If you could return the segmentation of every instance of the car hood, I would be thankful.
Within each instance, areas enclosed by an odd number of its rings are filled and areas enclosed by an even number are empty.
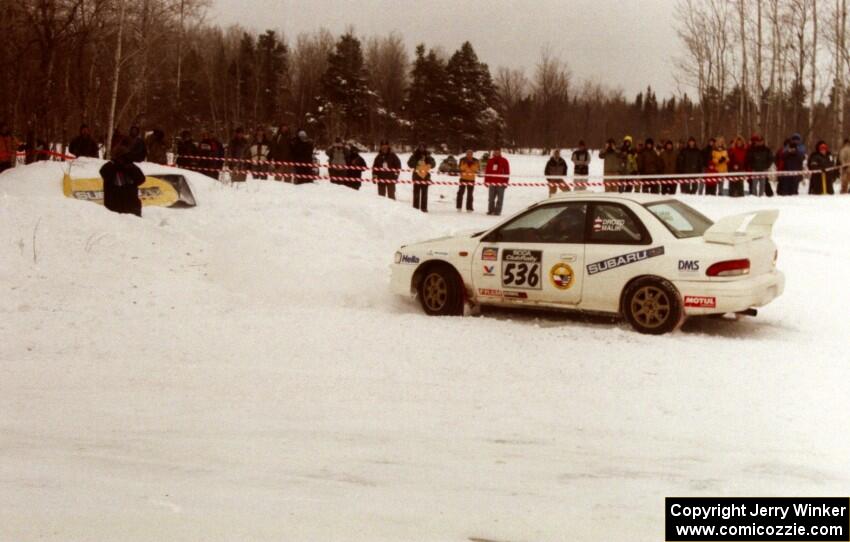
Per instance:
[[[480,241],[480,237],[472,237],[481,230],[464,230],[449,236],[445,236],[405,245],[400,248],[406,253],[416,253],[427,256],[448,256],[450,251],[461,250],[466,250],[471,252]]]

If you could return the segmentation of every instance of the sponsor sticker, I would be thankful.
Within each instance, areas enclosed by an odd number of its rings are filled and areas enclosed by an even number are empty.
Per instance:
[[[567,290],[573,286],[574,282],[574,273],[572,268],[567,263],[559,262],[552,267],[549,275],[552,283],[558,290]]]
[[[625,219],[607,218],[598,217],[594,220],[593,227],[593,232],[619,232],[624,230],[625,226]]]
[[[478,292],[480,296],[489,297],[502,297],[502,291],[497,289],[487,289],[479,288]]]
[[[523,291],[505,291],[503,297],[513,299],[528,299],[528,294]]]
[[[418,264],[420,261],[419,257],[412,255],[402,254],[401,261],[401,263],[410,264]]]
[[[700,260],[678,260],[678,268],[679,272],[698,272],[700,269]]]
[[[498,258],[498,247],[485,247],[482,251],[482,260],[487,261],[496,261]]]
[[[538,250],[514,249],[507,249],[503,252],[502,263],[502,282],[503,288],[524,289],[529,289],[538,290],[542,288],[540,277],[540,271],[542,259],[542,251]]]
[[[483,275],[486,276],[494,276],[495,272],[495,264],[490,264],[492,265],[484,265],[483,268]]]
[[[587,271],[588,275],[592,275],[627,265],[640,262],[648,259],[663,255],[665,247],[661,246],[642,250],[614,257],[587,265]]]
[[[716,297],[700,296],[684,296],[684,303],[685,307],[706,308],[716,308]]]

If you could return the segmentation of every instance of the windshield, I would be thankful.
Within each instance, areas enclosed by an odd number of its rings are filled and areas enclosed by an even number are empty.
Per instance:
[[[711,220],[689,206],[677,200],[666,200],[645,205],[646,208],[654,215],[678,238],[689,238],[702,236],[705,232],[713,223]]]

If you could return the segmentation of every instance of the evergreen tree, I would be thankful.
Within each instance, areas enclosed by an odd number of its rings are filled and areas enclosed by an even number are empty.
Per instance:
[[[368,110],[370,98],[370,91],[368,87],[363,54],[360,41],[349,32],[339,39],[334,50],[328,55],[328,67],[321,79],[322,92],[317,108],[317,117],[329,135],[345,135],[346,137],[363,134],[368,117]]]
[[[485,143],[484,134],[491,131],[493,123],[500,119],[493,106],[495,99],[495,88],[487,65],[479,61],[470,42],[466,42],[451,57],[446,68],[448,77],[446,86],[447,126],[452,139],[450,143],[456,148],[471,146],[480,146]]]
[[[435,51],[430,50],[426,56],[424,45],[420,44],[416,49],[416,55],[411,74],[411,83],[408,90],[405,106],[405,111],[412,128],[411,134],[415,142],[438,143],[445,141],[449,126],[448,104],[446,90],[448,77],[446,64],[438,57]]]
[[[256,87],[256,49],[253,37],[247,33],[243,33],[238,53],[230,65],[229,72],[234,99],[233,110],[233,119],[238,126],[250,119],[252,123],[256,121]]]
[[[275,31],[268,30],[259,37],[257,48],[259,59],[260,82],[262,101],[262,117],[270,122],[279,119],[284,105],[284,96],[287,90],[284,85],[287,81],[288,59],[288,47],[277,38]]]

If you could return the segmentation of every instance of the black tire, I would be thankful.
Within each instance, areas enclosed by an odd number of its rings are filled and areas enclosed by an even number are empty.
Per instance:
[[[640,333],[658,335],[668,333],[674,330],[682,324],[684,315],[680,297],[675,288],[669,281],[659,278],[646,277],[638,280],[629,285],[624,294],[622,309],[625,318],[632,327]]]
[[[423,309],[426,314],[434,316],[458,316],[463,314],[463,284],[455,271],[449,265],[434,265],[425,270],[418,287],[418,296]]]

